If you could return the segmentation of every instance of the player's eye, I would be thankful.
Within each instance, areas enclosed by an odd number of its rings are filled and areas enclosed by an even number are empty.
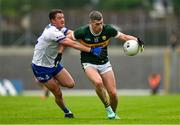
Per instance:
[[[95,23],[96,26],[99,26],[103,24],[102,22],[98,22],[100,23]]]
[[[63,18],[61,17],[56,17],[57,20],[61,20]]]

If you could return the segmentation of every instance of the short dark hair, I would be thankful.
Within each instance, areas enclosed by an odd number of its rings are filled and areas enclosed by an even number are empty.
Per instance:
[[[49,19],[52,20],[50,19],[55,19],[56,14],[58,13],[62,13],[64,12],[60,9],[52,9],[49,14]]]
[[[101,12],[97,11],[91,11],[89,14],[89,18],[92,22],[92,20],[96,20],[100,21],[103,17]]]

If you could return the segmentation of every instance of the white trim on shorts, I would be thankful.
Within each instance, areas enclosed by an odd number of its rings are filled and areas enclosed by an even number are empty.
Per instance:
[[[96,69],[97,69],[100,74],[103,74],[107,72],[112,70],[112,67],[110,61],[107,62],[107,63],[100,65],[88,63],[82,63],[82,65],[84,69],[84,70],[88,67],[92,67]]]

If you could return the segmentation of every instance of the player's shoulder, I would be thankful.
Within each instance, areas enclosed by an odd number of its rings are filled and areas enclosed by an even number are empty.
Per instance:
[[[110,24],[104,24],[104,28],[109,30],[110,29],[116,29],[114,25]]]
[[[89,31],[89,26],[87,25],[83,25],[85,26],[81,26],[76,29],[75,28],[74,34],[77,35],[83,35],[88,33]]]
[[[106,28],[111,28],[112,27],[111,24],[104,24],[103,27]]]
[[[59,29],[54,26],[50,24],[48,24],[45,28],[47,31],[54,32],[52,31],[56,32],[61,31]]]

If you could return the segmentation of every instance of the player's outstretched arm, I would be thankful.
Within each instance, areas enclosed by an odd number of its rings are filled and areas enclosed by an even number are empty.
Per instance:
[[[79,50],[86,52],[90,52],[91,48],[85,46],[79,43],[74,41],[69,38],[65,38],[62,42],[59,42],[63,45],[68,46],[76,49]]]
[[[138,43],[140,47],[139,50],[141,52],[145,51],[144,50],[144,43],[141,39],[130,35],[125,35],[127,34],[120,33],[120,34],[117,38],[120,40],[124,41],[131,40],[136,40]]]
[[[79,50],[86,52],[88,52],[93,53],[91,54],[98,56],[102,56],[100,55],[104,52],[103,51],[102,47],[91,48],[83,45],[80,43],[70,39],[71,38],[65,38],[64,40],[60,42],[62,45],[68,46],[76,49]]]
[[[126,42],[124,41],[131,40],[136,40],[137,42],[137,38],[133,36],[124,34],[125,33],[119,33],[119,36],[117,38],[120,40]]]

